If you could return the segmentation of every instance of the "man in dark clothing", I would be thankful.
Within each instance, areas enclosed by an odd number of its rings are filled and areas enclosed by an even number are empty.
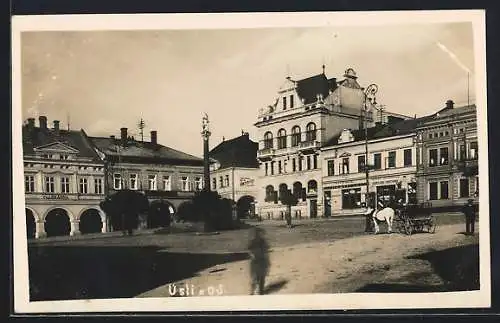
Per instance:
[[[473,200],[469,199],[467,203],[464,207],[463,211],[465,215],[466,221],[466,234],[469,235],[474,234],[475,228],[476,213],[474,207]]]
[[[260,228],[255,228],[253,236],[249,244],[249,249],[251,258],[250,262],[251,288],[250,294],[253,295],[256,289],[258,289],[258,294],[264,294],[265,280],[269,270],[270,264],[268,252],[269,252],[269,246],[266,241],[264,237],[264,231]]]

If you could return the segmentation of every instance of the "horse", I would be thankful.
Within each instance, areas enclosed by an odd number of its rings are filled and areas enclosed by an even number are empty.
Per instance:
[[[366,212],[367,215],[372,214],[372,218],[374,223],[375,229],[375,234],[378,234],[380,230],[379,227],[378,223],[381,222],[385,221],[387,224],[388,229],[388,233],[392,233],[392,228],[393,220],[395,216],[395,210],[389,207],[385,207],[379,210],[373,209],[369,207]]]

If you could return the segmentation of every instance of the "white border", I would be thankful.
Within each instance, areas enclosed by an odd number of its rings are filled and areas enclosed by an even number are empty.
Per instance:
[[[12,17],[12,85],[13,173],[14,275],[14,309],[16,313],[48,313],[65,312],[72,313],[95,312],[216,311],[262,310],[365,309],[473,308],[491,306],[489,219],[489,192],[487,134],[485,16],[485,10],[449,10],[445,11],[361,12],[269,13],[199,14],[164,14],[17,16]],[[474,32],[476,103],[480,153],[479,161],[481,214],[480,219],[480,290],[471,292],[374,294],[359,293],[339,294],[285,295],[204,297],[180,298],[144,298],[68,301],[51,301],[29,302],[27,243],[25,236],[25,204],[23,184],[23,165],[21,123],[21,89],[20,36],[22,31],[93,30],[197,29],[288,27],[310,27],[415,24],[465,22],[472,22]]]

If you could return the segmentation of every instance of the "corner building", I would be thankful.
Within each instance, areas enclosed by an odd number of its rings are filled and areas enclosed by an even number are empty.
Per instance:
[[[359,85],[355,71],[350,68],[345,71],[344,78],[339,81],[335,78],[328,78],[325,74],[323,65],[323,73],[300,80],[294,80],[288,77],[280,88],[276,99],[273,104],[259,111],[258,120],[254,125],[258,128],[259,148],[257,155],[259,163],[257,212],[264,219],[283,219],[287,208],[280,203],[281,192],[289,190],[300,199],[297,206],[292,207],[292,217],[299,218],[303,217],[312,218],[324,215],[321,165],[319,156],[321,147],[344,128],[359,129],[363,127],[363,119],[368,127],[373,126],[372,112],[365,115],[365,98],[364,89]]]

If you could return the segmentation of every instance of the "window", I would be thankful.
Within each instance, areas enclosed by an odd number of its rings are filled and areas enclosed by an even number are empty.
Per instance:
[[[69,158],[69,156],[64,154],[61,154],[60,156],[59,154],[59,158],[62,160],[68,160]]]
[[[437,182],[432,182],[430,183],[429,184],[429,200],[437,200],[438,198],[438,189]]]
[[[80,178],[79,181],[79,193],[82,194],[87,194],[88,192],[88,182],[87,178]]]
[[[230,186],[229,181],[229,175],[225,175],[225,185],[226,187]]]
[[[217,187],[217,182],[216,178],[212,178],[212,187],[215,191]],[[266,170],[266,174],[267,176],[267,172]],[[267,167],[267,164],[266,165]]]
[[[282,172],[282,161],[278,161],[278,174],[281,174]]]
[[[274,166],[275,162],[273,160],[270,165],[271,165],[271,170],[270,168],[271,174],[272,175],[274,175]]]
[[[387,166],[388,168],[392,168],[396,167],[396,152],[394,151],[392,151],[388,153],[388,159]]]
[[[342,161],[342,174],[349,174],[349,158],[343,158]]]
[[[189,191],[189,186],[188,177],[186,176],[182,176],[181,179],[181,190],[184,191]],[[222,180],[222,177],[221,178]]]
[[[365,157],[364,155],[360,155],[359,157],[358,155],[358,172],[364,172],[365,170]]]
[[[54,193],[55,191],[54,181],[54,177],[45,177],[45,192],[50,193]]]
[[[272,185],[268,185],[265,190],[266,195],[265,200],[267,202],[273,202],[277,203],[277,195],[275,191],[274,192],[274,188]]]
[[[459,131],[461,133],[465,132],[464,131],[464,128],[460,128]]]
[[[292,95],[290,95],[290,108],[293,108],[294,106],[294,96]]]
[[[465,160],[466,156],[466,151],[465,144],[460,144],[459,149],[459,160]]]
[[[292,147],[298,146],[300,144],[301,140],[301,131],[299,126],[294,126],[292,129],[292,138],[291,136],[292,142]]]
[[[378,170],[381,169],[381,153],[378,153],[374,154],[374,169]]]
[[[433,138],[433,134],[431,133],[429,133],[429,139],[432,139]]]
[[[294,157],[292,160],[292,171],[295,172],[296,170],[296,160]]]
[[[352,189],[343,189],[342,192],[342,209],[352,209],[361,207],[361,189],[359,188],[356,188]]]
[[[476,142],[471,142],[470,145],[470,151],[469,158],[472,159],[477,159],[478,157],[478,143]]]
[[[317,192],[317,182],[314,180],[310,180],[308,183],[307,188],[308,186],[307,190],[308,194],[316,194]]]
[[[440,148],[440,165],[447,165],[449,164],[448,155],[448,148],[446,147],[442,147],[444,148]]]
[[[443,199],[447,199],[449,198],[448,189],[448,181],[442,181],[441,183],[440,181],[440,186],[441,194],[440,198]]]
[[[219,178],[219,185],[221,188],[224,187],[223,177],[221,175]]]
[[[198,190],[202,190],[203,188],[202,181],[201,177],[195,177],[195,189]]]
[[[299,171],[302,171],[303,169],[303,165],[302,161],[303,157],[299,157],[298,161],[298,165]]]
[[[264,149],[274,148],[273,147],[273,136],[271,132],[266,132],[264,136]]]
[[[98,178],[94,180],[94,190],[95,194],[103,194],[103,179],[99,178]]]
[[[449,135],[449,131],[445,131],[445,136],[448,136]]]
[[[287,97],[283,97],[283,102],[282,100],[283,104],[283,110],[286,110],[287,106]]]
[[[317,169],[317,155],[313,155],[313,168],[316,169]]]
[[[327,163],[327,176],[333,176],[335,172],[334,171],[334,160],[328,160]]]
[[[157,190],[157,176],[155,175],[148,175],[148,190]]]
[[[34,176],[32,175],[27,175],[29,176],[25,176],[25,192],[34,192],[35,190],[35,185]]]
[[[122,188],[122,181],[121,174],[117,173],[116,172],[113,176],[113,188],[116,190],[121,190]]]
[[[306,141],[312,141],[316,140],[316,125],[313,123],[309,123],[306,128]]]
[[[460,198],[469,197],[469,180],[466,178],[462,178],[464,179],[460,179],[460,186],[459,184],[460,190]]]
[[[137,190],[138,188],[137,182],[138,176],[137,174],[130,174],[129,177],[129,188],[132,190]]]
[[[70,193],[70,178],[68,177],[61,177],[61,193]]]
[[[438,150],[436,149],[430,149],[429,152],[429,166],[432,167],[437,165],[438,155]]]
[[[269,175],[268,174],[268,170],[269,166],[268,168],[268,163],[265,163],[265,176]]]
[[[311,168],[311,156],[307,156],[307,170],[310,170]]]
[[[278,143],[278,149],[281,149],[286,148],[286,139],[287,139],[286,135],[286,131],[284,129],[280,129],[278,132],[278,139],[277,137]]]
[[[166,191],[170,191],[172,189],[171,186],[171,176],[167,175],[165,176],[163,176],[163,182],[164,190]],[[216,180],[214,177],[213,181],[214,185],[214,190],[215,188]]]
[[[412,164],[412,150],[410,149],[405,149],[404,152],[404,166],[411,166]]]

